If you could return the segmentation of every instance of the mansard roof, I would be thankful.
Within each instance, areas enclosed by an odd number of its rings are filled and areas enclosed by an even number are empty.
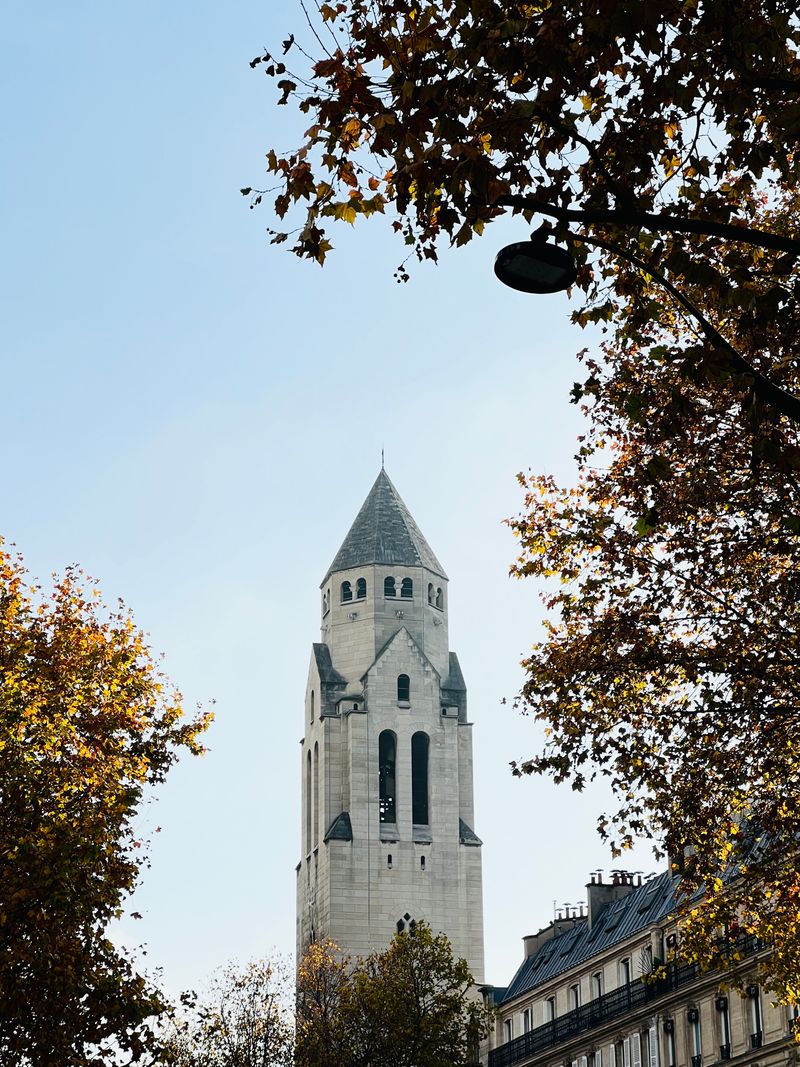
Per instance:
[[[502,998],[504,1002],[526,993],[578,965],[586,963],[610,947],[627,939],[654,924],[664,922],[674,910],[674,876],[668,871],[651,879],[625,896],[604,906],[590,926],[587,920],[576,920],[571,930],[549,939],[522,964]]]
[[[447,575],[419,529],[405,504],[383,468],[376,480],[323,580],[323,585],[331,573],[372,564],[411,566],[423,566],[445,579]]]

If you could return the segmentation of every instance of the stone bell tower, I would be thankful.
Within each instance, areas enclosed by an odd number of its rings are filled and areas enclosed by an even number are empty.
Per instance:
[[[481,842],[474,832],[472,749],[472,727],[467,718],[466,689],[457,657],[448,647],[448,578],[383,468],[321,584],[321,641],[313,645],[305,702],[305,736],[302,742],[302,857],[297,869],[297,959],[311,941],[331,937],[347,955],[357,956],[384,949],[395,932],[423,919],[449,937],[456,955],[466,958],[477,982],[483,981],[483,944]]]

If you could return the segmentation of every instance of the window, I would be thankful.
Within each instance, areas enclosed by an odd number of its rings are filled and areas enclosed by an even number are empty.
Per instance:
[[[437,588],[436,592],[435,605],[438,609],[443,609],[443,593],[441,588]]]
[[[647,1036],[647,1067],[659,1067],[658,1033],[656,1026],[651,1026],[648,1031]]]
[[[390,598],[396,597],[396,586],[394,577],[386,577],[384,580],[384,596]]]
[[[307,750],[306,771],[306,794],[305,798],[306,830],[306,852],[310,853],[311,849],[312,815],[312,761],[311,750]]]
[[[340,598],[342,603],[351,601],[353,597],[351,584],[348,580],[341,583],[341,593]]]
[[[330,591],[328,590],[323,593],[322,607],[323,611],[323,616],[327,614],[329,610],[330,606]]]
[[[570,985],[569,992],[569,1002],[571,1010],[577,1010],[580,1006],[580,988],[579,984]]]
[[[609,1047],[609,1067],[617,1067],[617,1045],[613,1042]]]
[[[393,865],[393,859],[392,854],[388,854],[387,857],[387,867],[388,869],[392,869]]]
[[[725,1060],[730,1059],[731,1051],[731,1043],[729,1009],[728,997],[723,994],[719,994],[715,999],[714,1004],[718,1013],[719,1025],[720,1055],[720,1060]]]
[[[531,1013],[530,1009],[525,1009],[523,1012],[523,1033],[528,1033],[531,1029]]]
[[[426,860],[424,855],[423,854],[420,858],[420,867],[423,872],[426,868]]]
[[[602,1056],[602,1050],[598,1048],[594,1051],[593,1058],[592,1067],[603,1067]]]
[[[317,742],[315,742],[314,749],[313,772],[313,836],[314,846],[318,848],[319,840],[319,794],[320,790],[319,775],[319,747]]]
[[[504,1021],[505,1037],[506,1042],[513,1040],[513,1019],[508,1019]]]
[[[413,582],[411,578],[403,578],[401,585],[401,598],[409,599],[413,597]]]
[[[602,972],[595,972],[591,978],[591,990],[592,998],[596,999],[601,997],[603,993],[603,976]]]
[[[409,676],[405,674],[400,674],[397,679],[397,697],[398,703],[406,704],[410,703],[410,680]]]
[[[396,823],[396,816],[395,771],[396,763],[396,737],[392,731],[383,731],[379,736],[379,819],[381,823]]]
[[[702,1046],[700,1022],[700,1014],[698,1008],[690,1008],[687,1014],[687,1019],[690,1031],[691,1049],[691,1063],[692,1067],[701,1067],[702,1061]]]
[[[433,606],[435,598],[434,588],[431,582],[428,585],[427,594],[428,604]]]
[[[631,1067],[642,1067],[642,1056],[641,1037],[640,1033],[637,1032],[632,1034],[630,1039],[631,1047]]]
[[[554,1021],[556,1016],[555,1009],[555,997],[550,997],[546,999],[544,1006],[544,1019],[545,1023]]]
[[[356,595],[357,599],[364,599],[367,594],[367,586],[366,579],[362,578],[357,579],[356,588]]]
[[[620,985],[626,985],[630,983],[631,979],[631,963],[630,958],[625,958],[620,961],[619,968],[619,977]]]
[[[310,696],[310,722],[313,723],[315,715],[315,693],[312,689]]]
[[[630,1037],[625,1037],[621,1043],[622,1051],[622,1067],[631,1067],[631,1044]]]
[[[671,1017],[664,1020],[663,1027],[666,1039],[666,1053],[667,1063],[666,1067],[676,1067],[676,1050],[674,1026],[674,1021]]]
[[[423,732],[417,732],[412,737],[411,745],[412,779],[412,825],[427,826],[429,821],[428,802],[428,768],[429,740],[428,735]]]
[[[762,1042],[762,1019],[761,1000],[759,987],[755,985],[751,985],[747,987],[747,994],[750,1000],[751,1008],[751,1020],[752,1024],[751,1045],[753,1049],[761,1048]]]

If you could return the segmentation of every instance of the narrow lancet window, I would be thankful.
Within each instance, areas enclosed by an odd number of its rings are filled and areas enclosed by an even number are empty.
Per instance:
[[[367,591],[367,586],[366,579],[362,578],[358,578],[356,585],[356,595],[357,599],[362,599],[366,597]]]
[[[311,849],[312,815],[312,758],[310,748],[307,753],[306,768],[306,784],[305,809],[306,821],[305,832],[306,842],[306,853],[310,853]]]
[[[429,822],[428,787],[429,737],[423,732],[418,732],[413,735],[411,745],[412,767],[412,821],[414,825],[426,826]]]
[[[396,597],[396,585],[394,577],[386,577],[384,580],[384,596],[390,598]]]
[[[396,823],[396,795],[395,791],[396,773],[396,737],[392,731],[383,731],[379,736],[379,819],[381,823]]]
[[[437,588],[436,593],[435,606],[438,608],[443,610],[444,605],[443,602],[443,593],[441,588]]]
[[[344,581],[341,586],[341,602],[347,602],[353,599],[352,587],[350,581]]]
[[[313,843],[316,849],[319,844],[319,819],[320,797],[319,760],[319,744],[315,742],[314,749],[313,772]]]
[[[413,597],[413,582],[411,578],[403,578],[401,585],[401,598],[410,599]]]
[[[400,674],[397,679],[397,702],[406,704],[410,703],[410,680],[409,676],[405,674]]]

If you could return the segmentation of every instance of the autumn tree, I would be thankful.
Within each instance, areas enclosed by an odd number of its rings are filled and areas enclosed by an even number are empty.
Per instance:
[[[751,931],[774,948],[762,978],[780,998],[797,1002],[800,980],[796,812],[800,807],[798,585],[800,376],[798,372],[800,23],[789,0],[544,0],[344,0],[320,5],[307,33],[300,21],[279,52],[252,61],[278,83],[279,101],[300,111],[304,130],[293,152],[268,152],[269,188],[244,191],[254,206],[268,198],[281,222],[271,239],[320,264],[331,249],[331,224],[385,216],[413,258],[436,260],[441,242],[463,245],[508,211],[570,249],[578,264],[573,321],[599,325],[606,335],[601,351],[586,355],[587,377],[572,392],[588,418],[574,486],[564,488],[534,473],[524,477],[525,509],[513,524],[521,549],[514,573],[553,582],[546,633],[527,659],[522,704],[546,730],[544,751],[515,765],[518,772],[545,772],[580,789],[597,774],[610,778],[619,806],[599,823],[617,849],[649,835],[684,864],[683,952],[710,967],[727,964],[718,939],[724,930]]]
[[[175,1016],[161,1037],[161,1049],[153,1062],[161,1067],[290,1067],[293,1061],[294,1033],[292,1019],[292,994],[286,964],[263,959],[251,961],[242,967],[230,964],[215,976],[206,994],[200,998],[185,996],[185,1010]]]
[[[387,950],[353,962],[340,959],[332,942],[311,946],[298,971],[297,1067],[339,1067],[343,1062],[359,1067],[446,1067],[476,1063],[479,1042],[488,1032],[490,1015],[476,991],[466,960],[455,959],[448,939],[442,934],[436,935],[421,921],[410,931],[396,934]]]
[[[146,788],[159,784],[182,751],[197,753],[207,716],[185,720],[179,694],[170,687],[125,609],[106,610],[95,583],[71,569],[46,593],[30,581],[20,561],[0,547],[0,1062],[32,1067],[71,1067],[107,1064],[112,1053],[133,1062],[145,1052],[152,1040],[150,1021],[165,1009],[159,990],[139,972],[132,957],[109,940],[106,930],[137,883],[143,860],[143,844],[133,827]]]

